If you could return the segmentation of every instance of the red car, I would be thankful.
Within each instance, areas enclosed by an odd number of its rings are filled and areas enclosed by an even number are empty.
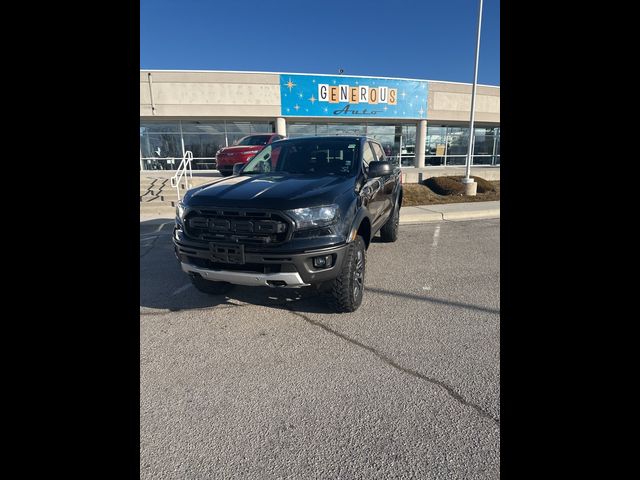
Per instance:
[[[216,158],[217,168],[223,176],[228,176],[232,174],[234,164],[239,163],[245,163],[259,152],[265,146],[274,142],[285,138],[284,136],[273,133],[271,134],[257,134],[246,136],[240,139],[236,145],[220,149],[216,154]]]

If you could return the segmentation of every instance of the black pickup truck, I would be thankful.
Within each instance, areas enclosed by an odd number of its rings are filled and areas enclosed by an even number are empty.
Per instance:
[[[393,242],[397,239],[403,192],[399,168],[391,167],[379,142],[362,136],[333,136],[297,138],[278,141],[266,146],[247,163],[234,165],[234,175],[188,190],[177,207],[174,240],[176,256],[197,289],[210,294],[225,294],[232,284],[294,288],[312,285],[327,293],[334,310],[341,312],[355,311],[361,305],[365,278],[366,252],[374,235],[379,231],[383,242]]]

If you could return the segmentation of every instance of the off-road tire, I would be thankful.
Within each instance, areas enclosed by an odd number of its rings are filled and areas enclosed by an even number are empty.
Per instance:
[[[364,241],[361,236],[357,236],[355,240],[349,244],[340,273],[331,283],[329,291],[329,302],[332,308],[339,313],[348,312],[352,312],[358,309],[362,301],[365,280],[366,260],[366,250]]]
[[[389,218],[380,230],[381,239],[385,242],[394,242],[398,239],[399,223],[399,206],[395,205],[393,210]]]
[[[224,294],[228,292],[233,288],[233,284],[227,282],[211,281],[205,279],[198,275],[190,276],[192,284],[201,292],[213,295],[219,295]]]

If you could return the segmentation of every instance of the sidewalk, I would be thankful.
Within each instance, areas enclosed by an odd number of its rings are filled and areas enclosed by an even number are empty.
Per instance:
[[[456,221],[486,218],[500,218],[500,201],[488,201],[484,202],[458,203],[404,207],[400,211],[400,224],[406,224],[421,223],[446,220]]]
[[[403,207],[400,212],[400,224],[414,224],[447,220],[448,221],[457,221],[488,218],[500,218],[500,201],[489,201],[487,202],[453,203],[451,204],[429,205],[408,207]],[[157,212],[140,214],[140,221],[147,224],[162,223],[162,220],[167,221],[173,221],[175,213],[175,208],[159,208]]]

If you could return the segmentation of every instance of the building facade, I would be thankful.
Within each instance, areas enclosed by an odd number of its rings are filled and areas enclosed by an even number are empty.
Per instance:
[[[251,72],[140,70],[140,170],[171,170],[177,168],[185,151],[190,150],[194,156],[194,169],[211,169],[215,167],[215,152],[249,134],[275,132],[291,137],[318,135],[365,135],[376,139],[383,145],[388,156],[403,167],[459,167],[465,164],[469,146],[469,122],[472,85],[461,83],[397,78]],[[473,165],[500,169],[500,87],[479,85],[477,89]]]

